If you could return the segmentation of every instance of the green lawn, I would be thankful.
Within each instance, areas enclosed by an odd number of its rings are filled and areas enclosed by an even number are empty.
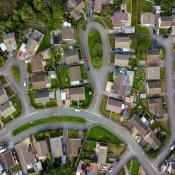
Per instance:
[[[132,159],[130,163],[130,175],[138,175],[140,166],[137,160],[133,159]]]
[[[90,140],[98,142],[109,143],[116,145],[118,145],[122,144],[122,141],[114,135],[111,132],[104,128],[99,126],[96,126],[94,127],[89,130],[87,139]]]
[[[14,135],[12,136],[15,136],[26,130],[39,125],[49,123],[65,122],[73,122],[82,124],[86,123],[86,120],[82,118],[69,116],[52,116],[54,117],[45,118],[33,121],[34,122],[27,123],[23,125],[22,125],[14,130],[13,130],[12,134]]]
[[[109,117],[110,117],[110,114],[111,112],[106,110],[107,98],[108,97],[104,96],[103,95],[100,107],[101,112],[104,116]],[[120,120],[121,115],[116,113],[112,112],[111,118],[112,119],[115,121],[119,122]]]
[[[7,82],[5,77],[1,75],[0,78],[0,83],[2,84],[6,84]]]
[[[59,83],[61,88],[63,89],[69,87],[70,85],[70,83],[68,73],[68,69],[65,65],[64,67],[62,67],[58,74]]]
[[[103,60],[102,58],[103,54],[102,41],[100,33],[96,30],[91,30],[89,33],[88,37],[89,49],[91,57],[91,59],[92,63],[95,68],[100,68],[102,66]]]
[[[20,70],[18,66],[12,66],[11,69],[11,73],[15,81],[19,84],[21,79],[20,74]]]

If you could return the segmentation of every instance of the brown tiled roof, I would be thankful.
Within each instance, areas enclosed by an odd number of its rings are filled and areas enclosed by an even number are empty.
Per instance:
[[[162,28],[167,27],[171,27],[173,23],[172,16],[161,16],[160,18],[160,22],[159,27]]]
[[[152,49],[154,50],[149,50],[148,53],[147,58],[147,62],[146,60],[147,65],[151,66],[158,65],[156,66],[160,65],[160,60],[161,62],[160,57],[160,53],[158,49]]]
[[[0,162],[2,162],[4,166],[8,169],[9,169],[15,165],[14,158],[13,160],[12,154],[10,150],[8,150],[5,152],[0,154]]]
[[[43,72],[39,72],[32,74],[31,80],[32,78],[32,84],[34,89],[41,89],[46,88],[46,74]]]
[[[76,101],[85,100],[85,91],[84,87],[76,87],[74,88],[70,88],[69,91],[70,98],[72,101]]]
[[[107,101],[106,110],[111,111],[116,113],[120,113],[121,112],[122,102],[121,100],[113,99],[114,98],[109,98]]]
[[[64,50],[65,61],[67,65],[76,64],[79,62],[79,55],[77,50],[75,49],[70,49],[65,51]]]
[[[152,131],[149,131],[151,132],[147,134],[144,138],[145,141],[149,144],[150,144],[151,147],[155,150],[156,150],[160,147],[161,143],[159,139],[158,141],[158,139]]]
[[[70,41],[71,40],[75,40],[74,33],[74,28],[73,27],[65,26],[67,27],[63,27],[61,33],[62,38],[63,42]]]
[[[32,72],[37,72],[44,71],[44,67],[42,61],[43,61],[43,57],[42,54],[39,53],[35,55],[31,60],[32,68]]]
[[[7,33],[9,34],[4,34],[3,37],[3,41],[5,45],[8,52],[10,52],[14,50],[13,46],[11,45],[15,44],[16,46],[15,34],[13,33]]]
[[[79,147],[81,146],[81,139],[69,139],[68,142],[68,156],[72,157],[77,156],[78,156]]]
[[[69,76],[71,83],[73,81],[77,81],[81,80],[81,73],[80,66],[73,66],[68,68]]]
[[[5,90],[1,85],[0,88],[0,104],[2,104],[8,101],[9,98]]]
[[[150,95],[160,95],[161,93],[161,88],[160,81],[148,81],[147,84],[147,94]]]
[[[153,25],[154,27],[155,23],[155,14],[154,14],[151,12],[146,12],[142,14],[141,17],[141,24],[144,25]]]
[[[113,16],[112,15],[112,19],[113,27],[121,27],[124,25],[122,24],[128,21],[128,14],[124,12],[115,12]]]
[[[158,97],[154,98],[150,98],[148,101],[150,111],[154,114],[157,115],[158,119],[159,117],[163,117],[163,109],[162,98],[161,97]]]
[[[97,12],[101,12],[102,8],[102,0],[95,0],[94,3],[94,11]]]
[[[141,134],[144,136],[146,136],[149,130],[148,131],[148,127],[141,121],[141,119],[136,115],[134,116],[129,120],[128,124],[128,128],[131,130],[135,127],[140,133]]]
[[[94,163],[90,163],[89,171],[89,175],[97,175],[98,173],[98,164]]]
[[[154,67],[156,66],[152,67],[147,67],[146,70],[146,79],[149,80],[160,80],[160,67]]]

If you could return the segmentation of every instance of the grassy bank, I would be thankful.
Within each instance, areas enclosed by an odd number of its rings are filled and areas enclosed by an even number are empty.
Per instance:
[[[96,30],[91,30],[89,33],[88,38],[89,50],[91,58],[92,63],[95,68],[99,68],[101,67],[103,62],[102,57],[103,53],[102,46],[102,41],[100,33]]]
[[[83,124],[86,123],[86,120],[82,118],[75,117],[69,116],[52,116],[54,117],[45,118],[36,120],[32,122],[24,124],[25,125],[22,125],[14,130],[13,131],[12,133],[14,137],[15,136],[26,130],[39,125],[49,123],[67,122],[79,123]]]
[[[18,66],[12,66],[11,69],[11,73],[15,81],[19,84],[21,79],[20,74],[20,68],[19,70]]]

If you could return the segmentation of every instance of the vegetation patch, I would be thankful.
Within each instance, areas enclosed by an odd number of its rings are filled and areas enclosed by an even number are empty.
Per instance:
[[[109,143],[116,145],[118,145],[122,144],[122,141],[109,131],[108,130],[104,128],[99,126],[96,126],[94,127],[89,130],[87,139],[90,140],[98,142]]]
[[[19,84],[21,79],[20,74],[20,70],[18,66],[12,66],[11,69],[11,73],[15,81]]]
[[[89,33],[88,37],[89,49],[92,63],[95,68],[100,68],[102,65],[103,61],[102,56],[103,56],[102,41],[100,33],[96,30],[91,30]]]
[[[86,120],[82,118],[71,116],[52,116],[54,117],[45,118],[36,120],[32,122],[24,124],[25,125],[22,125],[14,130],[13,130],[12,134],[14,135],[12,136],[15,136],[26,130],[39,125],[49,123],[64,122],[71,122],[83,124],[86,123]]]

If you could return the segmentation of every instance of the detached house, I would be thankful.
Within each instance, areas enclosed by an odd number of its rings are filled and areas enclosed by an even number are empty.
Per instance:
[[[2,117],[6,117],[14,113],[16,110],[12,102],[10,101],[9,101],[5,103],[0,105],[0,114]]]
[[[63,154],[62,146],[62,142],[61,137],[57,137],[53,138],[50,138],[51,153],[53,158],[58,158],[62,156]]]
[[[115,48],[119,48],[124,50],[122,51],[129,51],[130,49],[131,40],[130,39],[128,36],[117,36],[119,37],[115,37]]]
[[[159,17],[159,28],[162,29],[167,29],[171,27],[172,27],[173,23],[173,21],[172,16],[163,16]]]
[[[65,43],[70,44],[74,44],[76,40],[75,39],[74,32],[74,28],[70,26],[66,26],[62,28],[61,33],[62,42]]]
[[[115,61],[114,65],[121,67],[127,67],[129,64],[129,60],[130,56],[125,54],[115,54]]]
[[[17,46],[16,42],[15,35],[14,33],[7,33],[9,34],[4,34],[3,37],[3,42],[6,48],[7,52],[12,52],[12,51],[16,50]]]
[[[46,91],[39,91],[35,92],[35,102],[38,103],[46,103],[50,101],[50,95],[48,90],[44,90]]]
[[[79,150],[79,149],[81,146],[81,139],[68,139],[68,146],[67,144],[68,148],[67,151],[67,155],[70,157],[74,157],[78,156]]]
[[[96,150],[95,148],[96,152],[97,156],[98,154],[98,163],[101,164],[105,164],[106,162],[107,154],[107,150],[108,150],[107,146],[102,146],[97,143],[96,146]]]
[[[117,113],[120,113],[122,108],[122,101],[120,100],[115,99],[111,98],[110,97],[107,101],[106,110],[109,111]]]
[[[0,88],[0,104],[3,104],[9,100],[9,98],[5,90],[1,85]]]
[[[152,67],[147,67],[146,70],[146,80],[160,80],[160,67],[156,67],[154,66]]]
[[[82,15],[82,12],[85,6],[85,1],[83,0],[68,0],[67,3],[67,7],[68,11],[72,17],[76,20],[80,19]]]
[[[78,101],[85,100],[85,91],[84,87],[76,87],[74,88],[70,88],[69,91],[70,100],[73,101]]]
[[[73,66],[68,68],[68,72],[70,80],[71,85],[79,85],[81,80],[82,80],[81,75],[81,73],[80,66]]]
[[[142,13],[141,16],[141,26],[146,27],[154,27],[155,25],[155,14],[154,14],[151,12],[144,12],[146,13]]]
[[[77,50],[78,49],[71,49],[64,51],[65,64],[66,63],[68,65],[72,65],[80,63],[79,62],[79,54]]]
[[[148,81],[146,84],[146,91],[148,96],[160,95],[161,93],[161,88],[160,81]]]
[[[103,5],[107,5],[115,3],[114,2],[114,0],[95,0],[94,3],[94,12],[100,13],[102,11]]]
[[[161,58],[160,57],[160,53],[159,49],[152,49],[154,50],[149,50],[148,53],[146,63],[148,66],[160,66]]]

